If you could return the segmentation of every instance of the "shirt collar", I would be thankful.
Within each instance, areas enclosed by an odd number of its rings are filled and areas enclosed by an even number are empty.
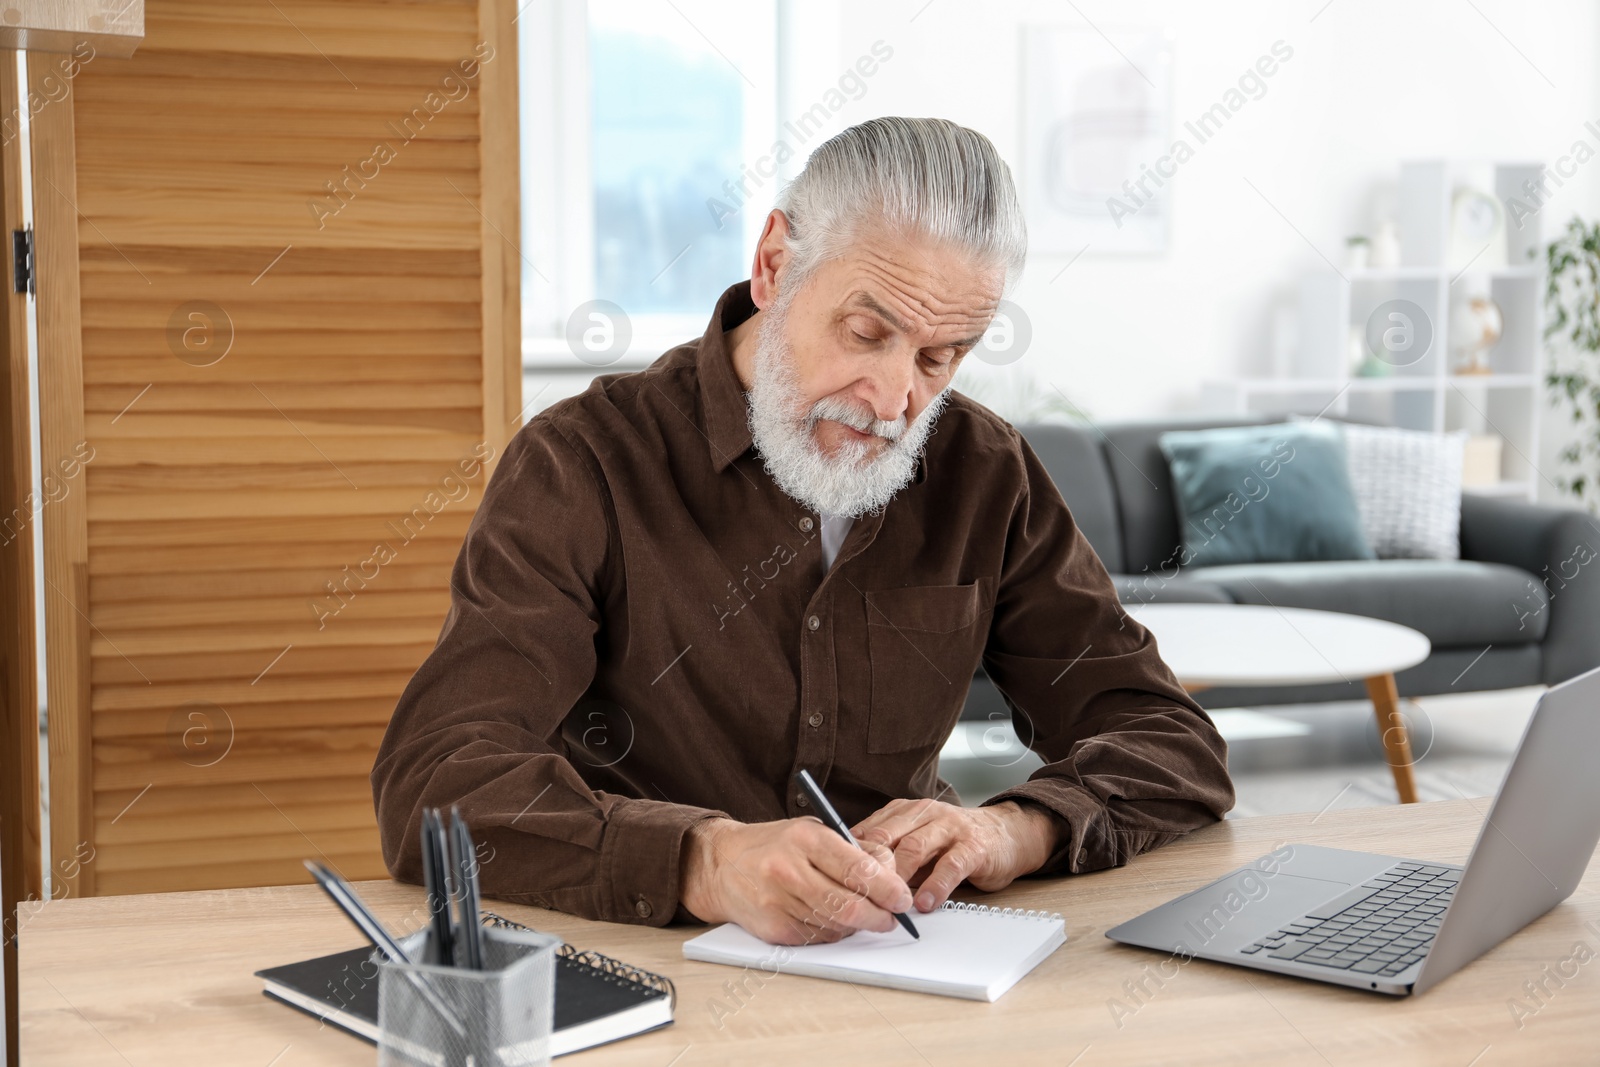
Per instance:
[[[753,446],[745,393],[735,370],[727,334],[758,311],[751,297],[749,281],[743,281],[727,289],[720,297],[698,347],[697,364],[703,424],[713,470],[720,474]],[[921,484],[926,478],[926,450],[919,456],[913,484]]]
[[[727,333],[751,317],[757,309],[750,295],[750,282],[743,281],[727,289],[718,301],[698,348],[698,376],[703,424],[714,471],[721,473],[753,445],[744,390],[736,374]]]

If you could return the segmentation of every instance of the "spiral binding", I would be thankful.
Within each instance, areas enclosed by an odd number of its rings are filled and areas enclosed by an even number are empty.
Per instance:
[[[942,906],[942,910],[975,912],[979,913],[1028,919],[1060,921],[1064,918],[1060,912],[1050,912],[1040,909],[1026,909],[1007,907],[1001,908],[983,904],[947,900]]]
[[[674,983],[668,978],[628,964],[592,950],[580,950],[565,941],[557,951],[558,957],[565,962],[597,970],[606,976],[606,980],[621,985],[635,985],[645,990],[647,995],[667,994],[671,1004],[676,1005],[676,991]],[[504,917],[491,911],[485,910],[480,913],[487,925],[499,928],[536,932],[530,927]]]

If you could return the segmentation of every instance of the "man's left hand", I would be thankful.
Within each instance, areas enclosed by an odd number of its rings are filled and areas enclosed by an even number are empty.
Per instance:
[[[988,893],[1002,889],[1016,878],[1040,869],[1054,850],[1064,829],[1054,815],[1040,807],[1008,801],[986,807],[968,808],[929,799],[895,799],[851,829],[858,839],[881,843],[893,850],[898,873],[915,892],[914,906],[923,913],[940,907],[963,880]]]

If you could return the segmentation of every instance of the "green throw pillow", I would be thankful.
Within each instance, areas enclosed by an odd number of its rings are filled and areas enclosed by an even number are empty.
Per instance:
[[[1348,471],[1341,433],[1331,424],[1312,422],[1165,432],[1158,444],[1169,463],[1179,517],[1182,546],[1180,566],[1205,566],[1257,562],[1291,562],[1377,558],[1365,538]]]

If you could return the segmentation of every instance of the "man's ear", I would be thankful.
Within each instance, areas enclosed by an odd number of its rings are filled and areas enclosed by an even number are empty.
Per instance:
[[[790,259],[788,244],[790,228],[786,215],[780,209],[772,209],[767,218],[755,254],[751,275],[751,295],[756,307],[766,309],[776,301],[778,276]]]

